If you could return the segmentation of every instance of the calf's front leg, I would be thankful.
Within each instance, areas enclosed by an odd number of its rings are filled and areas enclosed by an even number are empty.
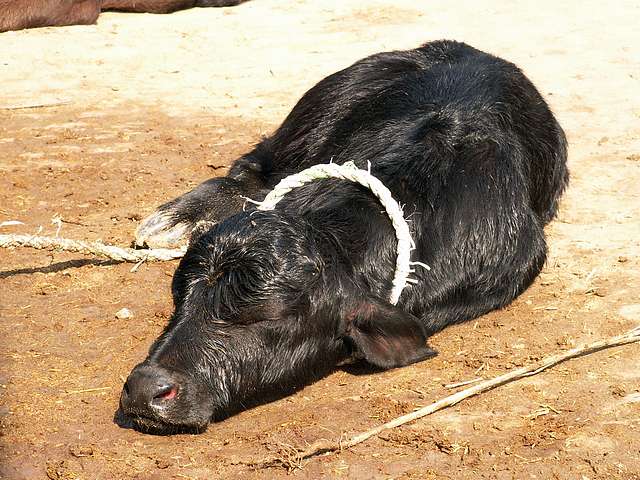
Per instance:
[[[174,248],[188,243],[192,231],[201,222],[217,223],[224,219],[243,210],[247,197],[261,201],[266,194],[265,182],[258,164],[243,158],[236,162],[227,176],[207,180],[192,190],[160,206],[156,211],[141,222],[135,233],[135,243],[139,246],[148,246],[154,248]]]

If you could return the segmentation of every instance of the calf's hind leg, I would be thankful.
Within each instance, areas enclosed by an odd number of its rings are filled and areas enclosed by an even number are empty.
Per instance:
[[[505,250],[501,256],[483,256],[477,250],[474,254],[480,259],[482,266],[482,273],[476,272],[472,275],[463,268],[456,269],[453,262],[443,261],[450,269],[446,279],[430,289],[434,296],[425,309],[425,314],[420,318],[429,336],[450,325],[479,317],[487,313],[507,306],[532,284],[542,269],[547,257],[547,248],[542,227],[532,213],[520,233],[516,248]],[[473,261],[468,259],[467,265]]]
[[[450,325],[476,318],[492,311],[506,307],[517,297],[531,285],[543,267],[546,256],[545,250],[534,253],[527,271],[502,277],[493,287],[488,289],[484,287],[462,285],[449,289],[442,299],[428,307],[428,311],[421,317],[421,321],[428,335],[432,335]]]

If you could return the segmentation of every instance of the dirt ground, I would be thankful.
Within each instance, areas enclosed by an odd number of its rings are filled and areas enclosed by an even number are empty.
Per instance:
[[[430,343],[441,353],[436,359],[398,370],[372,375],[355,375],[341,370],[290,397],[235,415],[198,436],[153,437],[118,427],[113,421],[123,380],[161,330],[171,312],[169,283],[177,262],[143,265],[138,269],[70,254],[26,250],[0,251],[0,477],[8,479],[66,479],[355,478],[640,479],[640,346],[633,344],[574,360],[546,372],[485,394],[340,453],[312,459],[291,472],[280,468],[256,469],[246,464],[272,453],[286,457],[290,447],[361,431],[452,393],[451,383],[498,374],[580,343],[623,332],[640,321],[640,9],[638,2],[560,1],[527,2],[378,0],[368,1],[255,0],[234,8],[189,10],[166,16],[107,13],[95,25],[0,33],[0,221],[21,220],[25,225],[1,228],[2,233],[55,233],[52,216],[62,217],[61,236],[128,244],[138,221],[160,203],[215,175],[224,174],[231,161],[278,125],[300,95],[322,77],[372,52],[415,46],[441,37],[458,39],[511,60],[523,68],[551,104],[569,137],[572,180],[558,219],[547,229],[551,255],[539,280],[510,307],[440,333]],[[118,320],[114,314],[126,306],[134,317]]]

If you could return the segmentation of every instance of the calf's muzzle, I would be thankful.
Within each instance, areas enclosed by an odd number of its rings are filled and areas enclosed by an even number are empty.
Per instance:
[[[120,401],[120,406],[125,413],[137,416],[145,416],[155,418],[163,416],[163,412],[167,409],[176,397],[180,387],[177,381],[165,370],[160,367],[142,364],[135,368],[129,376],[123,388]]]

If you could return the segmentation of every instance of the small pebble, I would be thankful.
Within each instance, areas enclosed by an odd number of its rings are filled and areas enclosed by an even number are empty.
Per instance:
[[[171,466],[172,466],[172,463],[168,460],[160,458],[155,460],[156,467],[159,469],[166,469]]]
[[[126,308],[122,308],[122,309],[117,312],[116,311],[115,317],[119,319],[128,319],[133,317],[133,316],[132,312],[128,309]]]
[[[93,456],[94,452],[92,447],[89,445],[73,445],[69,447],[70,453],[75,457],[79,458],[82,457],[86,457]]]

